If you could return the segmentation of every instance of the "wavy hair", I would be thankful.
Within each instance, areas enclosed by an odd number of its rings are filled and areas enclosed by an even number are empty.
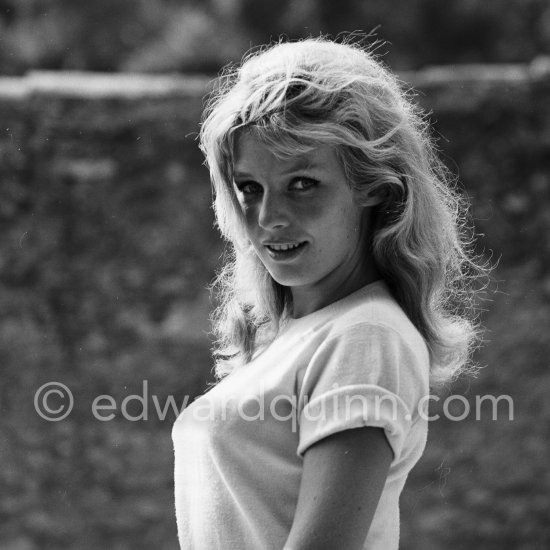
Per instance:
[[[471,368],[471,353],[480,341],[476,310],[476,284],[485,272],[473,254],[473,234],[468,219],[467,204],[435,152],[427,121],[395,77],[372,54],[356,44],[338,43],[322,38],[291,42],[281,42],[248,55],[240,66],[225,69],[205,108],[200,134],[200,145],[208,165],[215,194],[214,207],[218,227],[228,244],[224,265],[214,282],[219,302],[212,319],[215,337],[216,375],[220,378],[251,359],[255,349],[276,337],[280,322],[292,303],[291,291],[274,281],[247,241],[241,210],[233,189],[233,151],[238,132],[248,127],[277,154],[290,155],[308,151],[320,144],[333,146],[360,204],[375,208],[375,222],[370,244],[377,267],[399,304],[425,339],[430,353],[432,388]]]

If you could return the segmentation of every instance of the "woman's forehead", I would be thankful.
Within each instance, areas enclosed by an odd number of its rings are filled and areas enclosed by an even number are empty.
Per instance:
[[[327,144],[312,144],[294,151],[288,150],[282,156],[280,148],[260,139],[253,133],[242,133],[236,141],[233,158],[233,169],[234,175],[251,175],[260,168],[270,164],[276,164],[282,167],[282,172],[294,172],[302,170],[311,170],[325,167],[339,160],[334,147]]]
[[[292,160],[298,162],[306,162],[310,155],[320,149],[326,147],[324,144],[314,142],[310,140],[298,140],[295,135],[279,130],[274,130],[267,128],[260,128],[253,126],[240,129],[234,135],[232,151],[233,160],[235,163],[237,156],[243,156],[243,150],[249,151],[254,147],[270,151],[272,155],[281,160]]]

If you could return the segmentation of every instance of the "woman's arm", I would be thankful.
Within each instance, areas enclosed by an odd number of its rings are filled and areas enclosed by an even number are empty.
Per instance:
[[[339,432],[320,441],[308,449],[304,456],[303,471],[298,501],[293,524],[284,550],[362,550],[376,508],[385,483],[393,453],[382,428],[363,427]]]

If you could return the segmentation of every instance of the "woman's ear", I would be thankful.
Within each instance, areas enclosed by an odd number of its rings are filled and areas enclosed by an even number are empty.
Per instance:
[[[354,189],[354,193],[356,202],[359,206],[366,208],[376,206],[384,202],[387,198],[387,194],[383,192],[379,189],[374,190],[372,186],[368,185],[363,185]]]
[[[389,172],[375,181],[371,182],[365,182],[355,186],[354,188],[357,199],[357,203],[362,206],[377,206],[382,204],[388,206],[405,203],[408,193],[408,182],[406,177],[393,172]]]

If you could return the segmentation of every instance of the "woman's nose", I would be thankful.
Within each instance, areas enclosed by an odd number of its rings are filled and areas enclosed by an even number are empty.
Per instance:
[[[271,230],[277,228],[289,226],[289,211],[284,198],[272,193],[264,193],[261,204],[258,219],[258,225],[264,229]]]

